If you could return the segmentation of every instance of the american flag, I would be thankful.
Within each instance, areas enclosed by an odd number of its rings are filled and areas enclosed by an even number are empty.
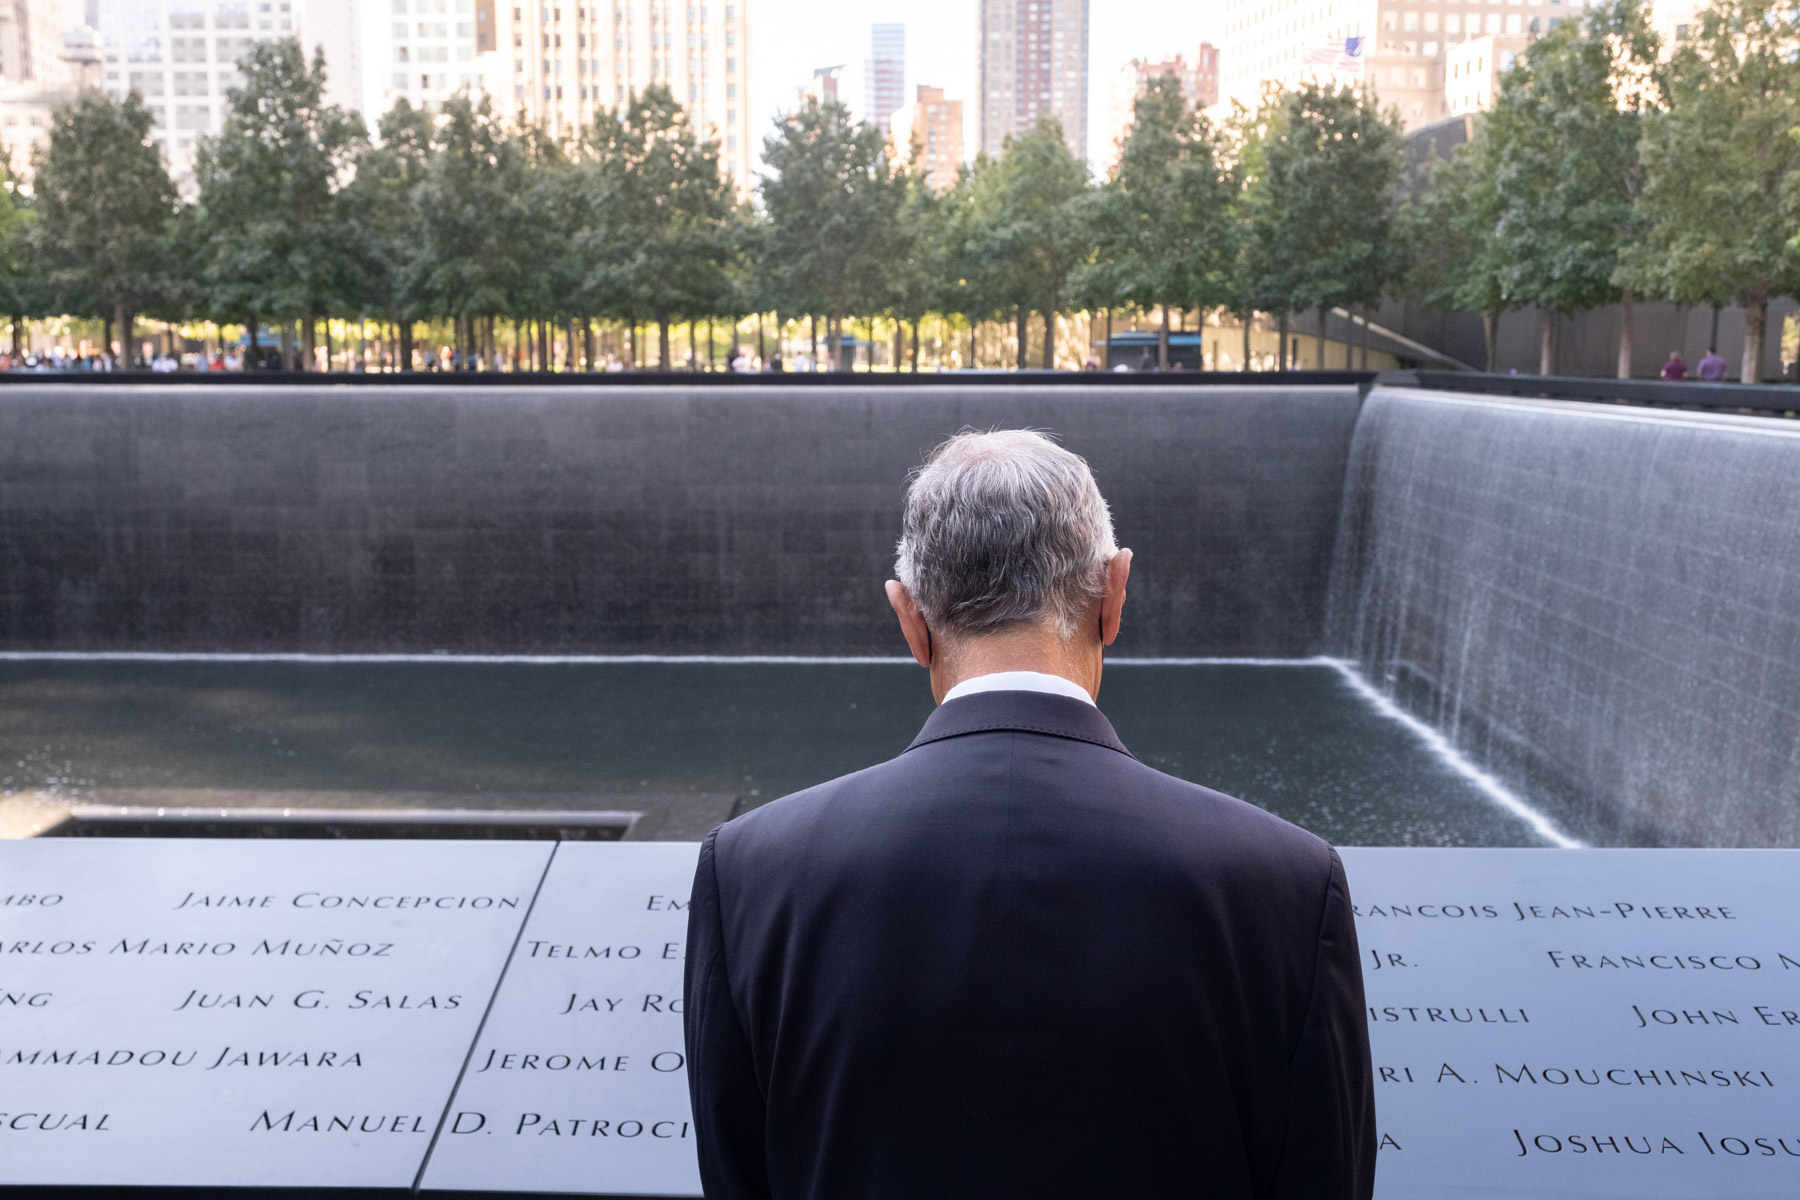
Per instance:
[[[1359,77],[1363,74],[1364,62],[1364,37],[1354,36],[1341,39],[1327,39],[1302,51],[1299,59],[1303,65],[1322,69],[1336,74]]]

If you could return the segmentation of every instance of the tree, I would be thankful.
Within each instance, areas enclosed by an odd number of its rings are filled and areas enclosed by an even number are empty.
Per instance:
[[[365,148],[356,161],[354,178],[340,193],[340,202],[359,252],[351,266],[351,291],[359,310],[373,309],[399,324],[398,369],[410,369],[413,321],[421,314],[405,287],[423,236],[415,199],[433,156],[433,124],[430,114],[402,97],[379,121],[379,144]]]
[[[165,288],[169,236],[176,212],[177,192],[157,149],[148,141],[153,118],[135,91],[117,102],[91,89],[53,112],[49,141],[34,160],[33,193],[37,217],[31,241],[57,312],[93,312],[118,330],[119,346],[129,362],[133,314]]]
[[[1637,0],[1614,0],[1583,20],[1572,18],[1533,42],[1523,60],[1503,75],[1499,98],[1487,122],[1499,203],[1496,227],[1497,250],[1506,262],[1504,289],[1517,303],[1537,305],[1541,315],[1540,372],[1554,372],[1554,315],[1581,311],[1621,298],[1629,315],[1633,289],[1620,290],[1619,255],[1634,233],[1639,174],[1637,149],[1649,70],[1656,60],[1657,40]],[[1627,314],[1622,351],[1628,373],[1630,321]]]
[[[738,246],[729,182],[720,174],[717,143],[698,136],[668,89],[659,84],[633,96],[622,112],[604,110],[597,115],[587,141],[590,164],[585,175],[592,226],[577,238],[577,249],[585,268],[584,289],[630,320],[650,318],[658,325],[660,363],[665,370],[672,364],[669,329],[674,319],[715,315],[728,305],[734,289],[729,270]]]
[[[1502,313],[1518,306],[1505,287],[1509,262],[1496,234],[1501,208],[1496,185],[1495,146],[1485,122],[1477,126],[1472,140],[1457,148],[1449,160],[1436,160],[1426,167],[1420,196],[1406,212],[1405,229],[1418,249],[1412,265],[1412,284],[1428,308],[1477,311],[1482,317],[1487,371],[1496,370],[1498,321]]]
[[[1647,118],[1642,149],[1644,181],[1641,203],[1645,232],[1628,256],[1628,273],[1678,302],[1737,300],[1747,312],[1740,376],[1745,383],[1761,380],[1770,300],[1800,289],[1800,250],[1791,239],[1800,222],[1800,145],[1789,134],[1800,125],[1800,11],[1783,0],[1717,0],[1700,16],[1698,34],[1681,43],[1668,65],[1664,88],[1667,108]]]
[[[1269,94],[1245,147],[1246,252],[1243,265],[1246,306],[1276,313],[1283,319],[1282,360],[1286,359],[1286,315],[1316,308],[1322,359],[1325,317],[1330,306],[1375,303],[1405,267],[1396,225],[1402,158],[1398,120],[1384,115],[1351,89],[1307,82],[1294,91]]]
[[[308,65],[297,39],[258,43],[241,63],[244,83],[228,92],[228,109],[219,135],[201,141],[196,158],[199,252],[206,292],[215,311],[245,319],[252,344],[262,319],[300,320],[305,369],[312,369],[315,320],[340,306],[353,291],[352,274],[361,252],[352,237],[354,229],[336,203],[338,190],[367,139],[361,116],[324,102],[325,70],[322,50]]]
[[[1026,319],[1034,302],[1042,313],[1044,330],[1043,367],[1054,367],[1055,322],[1071,275],[1091,254],[1078,202],[1088,185],[1087,167],[1070,152],[1058,120],[1042,116],[1030,132],[1006,140],[1002,156],[994,169],[982,175],[974,197],[977,240],[976,252],[1005,267],[1006,288],[1017,314],[1018,366],[1026,366]]]
[[[1232,268],[1237,258],[1236,183],[1213,124],[1188,104],[1175,75],[1153,79],[1135,105],[1133,126],[1122,147],[1117,172],[1096,197],[1091,219],[1092,237],[1099,247],[1089,291],[1144,308],[1161,307],[1163,316],[1159,342],[1159,366],[1168,369],[1169,307],[1207,309],[1229,304],[1234,298]]]
[[[46,298],[43,279],[31,247],[33,226],[36,215],[27,189],[21,189],[6,160],[0,156],[0,306],[12,320],[11,350],[16,356],[21,350],[22,327],[27,313],[39,311]]]
[[[765,140],[764,160],[770,171],[761,185],[768,226],[763,243],[763,268],[776,278],[781,293],[799,298],[817,296],[829,315],[828,342],[834,369],[848,369],[842,354],[842,320],[855,307],[867,312],[885,306],[888,268],[892,261],[904,186],[887,158],[883,136],[873,125],[854,123],[843,104],[809,98],[801,108],[777,120],[776,132]]]

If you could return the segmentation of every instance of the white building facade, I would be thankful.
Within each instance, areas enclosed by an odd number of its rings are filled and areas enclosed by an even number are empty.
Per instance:
[[[1220,113],[1228,113],[1234,101],[1254,110],[1266,81],[1292,86],[1310,77],[1334,77],[1309,60],[1321,47],[1361,37],[1363,65],[1358,82],[1369,89],[1383,107],[1396,110],[1409,131],[1452,115],[1446,66],[1452,48],[1483,37],[1526,40],[1584,12],[1581,3],[1548,0],[1225,0],[1225,32],[1222,40]]]

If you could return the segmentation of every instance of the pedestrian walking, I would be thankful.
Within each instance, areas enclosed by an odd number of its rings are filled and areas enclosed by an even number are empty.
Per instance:
[[[1696,366],[1696,374],[1701,381],[1718,382],[1724,379],[1726,371],[1726,363],[1723,357],[1719,355],[1715,347],[1709,347],[1707,352]]]

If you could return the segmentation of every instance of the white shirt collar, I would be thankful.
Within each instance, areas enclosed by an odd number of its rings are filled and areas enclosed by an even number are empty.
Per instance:
[[[944,702],[982,692],[1006,690],[1044,692],[1076,699],[1093,706],[1094,702],[1085,689],[1072,681],[1057,675],[1032,671],[1002,671],[966,679],[951,688],[944,696]]]

